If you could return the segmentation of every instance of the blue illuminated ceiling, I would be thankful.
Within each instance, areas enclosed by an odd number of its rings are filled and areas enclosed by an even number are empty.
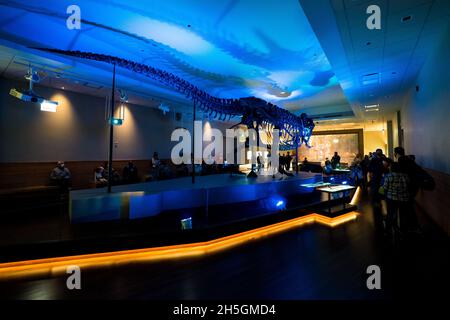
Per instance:
[[[140,62],[174,73],[211,94],[223,98],[236,98],[250,96],[259,97],[292,111],[318,106],[343,107],[346,111],[350,108],[331,67],[298,1],[294,0],[239,0],[217,1],[206,0],[134,1],[75,1],[81,9],[81,30],[69,30],[66,26],[66,9],[73,1],[28,1],[0,1],[0,38],[22,46],[35,46],[102,53]],[[99,69],[99,80],[103,75]]]

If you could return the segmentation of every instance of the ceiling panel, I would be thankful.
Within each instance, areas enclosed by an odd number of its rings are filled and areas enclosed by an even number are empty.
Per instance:
[[[422,5],[426,5],[431,3],[434,1],[430,0],[396,0],[392,1],[393,0],[389,1],[389,6],[388,6],[390,15],[391,14],[396,14],[400,12],[404,12],[409,10],[411,8],[416,8]]]
[[[339,65],[335,70],[344,92],[351,104],[356,115],[362,117],[366,116],[361,110],[361,102],[372,101],[381,104],[382,113],[398,110],[402,97],[413,83],[426,59],[430,57],[436,46],[442,39],[442,34],[450,22],[450,1],[437,0],[385,1],[318,0],[312,5],[306,0],[300,0],[307,16],[319,39],[327,39],[328,43],[322,42],[323,47],[332,66]],[[381,9],[381,30],[369,30],[364,23],[369,16],[366,12],[367,7],[373,4],[379,5]],[[364,74],[380,73],[380,81],[369,85],[363,85],[361,79]],[[334,20],[330,19],[326,28],[321,20],[319,11],[333,13]],[[409,15],[413,18],[403,23],[402,18]],[[328,34],[335,34],[334,39],[329,38]]]

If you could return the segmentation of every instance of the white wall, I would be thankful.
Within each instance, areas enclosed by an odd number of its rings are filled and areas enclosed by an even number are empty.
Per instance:
[[[450,201],[448,194],[450,187],[450,159],[449,155],[450,139],[450,48],[450,25],[436,51],[429,56],[418,76],[415,84],[407,93],[401,113],[401,126],[404,130],[404,143],[407,154],[414,154],[418,163],[432,175],[436,183],[436,188],[432,191],[420,191],[416,197],[417,205],[450,235]],[[419,86],[420,91],[416,92],[415,85]]]
[[[387,138],[386,131],[364,131],[363,136],[364,134],[364,154],[369,154],[369,152],[375,152],[375,150],[379,148],[382,149],[384,154],[388,153],[387,152]]]
[[[449,154],[450,138],[450,27],[442,38],[442,43],[434,53],[430,55],[418,76],[416,83],[419,87],[419,91],[417,93],[414,85],[408,92],[401,112],[402,122],[402,128],[404,128],[404,138],[406,153],[416,155],[417,162],[424,167],[446,173],[450,173],[450,159]]]
[[[106,160],[108,155],[109,127],[105,119],[105,99],[62,90],[43,87],[36,87],[36,92],[45,97],[60,102],[57,113],[41,112],[38,105],[23,102],[10,96],[9,92],[10,88],[25,88],[27,83],[0,78],[0,162],[43,162],[61,160],[69,161],[96,160]],[[175,142],[170,142],[170,137],[173,130],[178,127],[186,127],[191,130],[192,122],[183,114],[183,121],[175,121],[173,111],[164,115],[160,110],[153,108],[128,104],[126,109],[124,125],[114,128],[114,140],[115,144],[114,159],[118,160],[131,159],[150,159],[154,151],[158,151],[161,158],[170,158],[170,152]],[[225,128],[226,124],[218,122],[211,122],[213,127]]]

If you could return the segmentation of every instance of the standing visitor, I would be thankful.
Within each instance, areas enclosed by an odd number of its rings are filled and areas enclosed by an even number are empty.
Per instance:
[[[368,170],[370,179],[370,192],[372,196],[372,200],[375,205],[379,204],[380,197],[378,192],[380,187],[383,174],[385,169],[383,165],[383,160],[385,157],[381,149],[377,149],[373,155],[369,162]]]
[[[360,154],[357,154],[350,166],[351,173],[351,177],[354,182],[354,185],[357,186],[362,185],[363,176],[362,165],[362,159]]]
[[[338,152],[334,152],[334,155],[331,160],[331,165],[333,169],[335,169],[340,166],[340,162],[341,158],[338,154]]]
[[[387,210],[386,225],[386,232],[389,237],[392,233],[397,234],[400,232],[406,232],[404,224],[402,220],[405,216],[408,210],[408,204],[410,201],[410,181],[408,175],[402,172],[398,163],[392,162],[390,165],[390,172],[385,175],[384,182],[382,188],[386,197]],[[400,215],[400,229],[398,225],[398,218]]]
[[[400,167],[401,172],[408,175],[410,182],[410,197],[407,205],[407,209],[400,218],[400,223],[403,224],[402,229],[408,232],[420,232],[420,226],[415,211],[415,198],[419,190],[420,189],[429,190],[433,190],[435,186],[434,179],[422,168],[410,157],[405,155],[405,150],[401,147],[396,147],[394,150],[394,156],[397,160]]]

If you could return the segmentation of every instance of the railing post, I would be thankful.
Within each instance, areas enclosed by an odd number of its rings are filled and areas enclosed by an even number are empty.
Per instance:
[[[115,90],[115,79],[116,69],[116,65],[114,62],[113,69],[113,77],[112,88],[111,103],[109,119],[110,132],[109,137],[109,149],[108,170],[108,183],[107,192],[111,194],[112,188],[112,182],[113,178],[112,175],[113,147],[113,136],[114,128],[112,120],[114,116],[114,112]]]

